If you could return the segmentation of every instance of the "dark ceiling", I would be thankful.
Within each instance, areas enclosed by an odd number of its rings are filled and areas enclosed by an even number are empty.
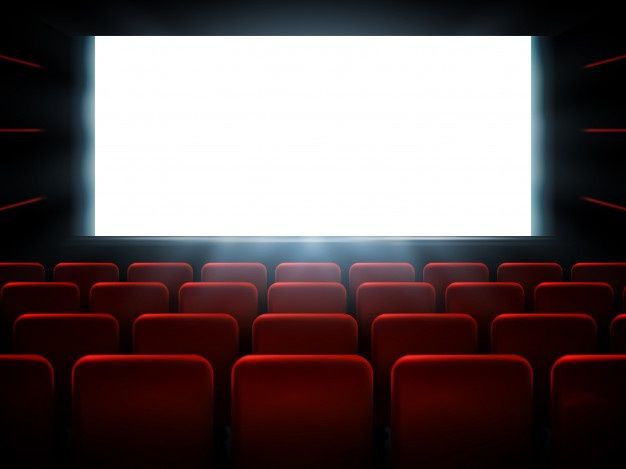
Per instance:
[[[14,12],[39,20],[69,35],[223,35],[233,34],[264,35],[324,34],[333,35],[376,35],[402,34],[419,35],[556,35],[575,29],[607,30],[619,25],[618,2],[596,1],[589,3],[510,0],[498,1],[452,1],[448,0],[408,1],[330,1],[326,0],[310,1],[244,1],[240,0],[220,1],[128,1],[113,0],[105,2],[42,2],[18,3]],[[15,19],[4,16],[10,23]]]

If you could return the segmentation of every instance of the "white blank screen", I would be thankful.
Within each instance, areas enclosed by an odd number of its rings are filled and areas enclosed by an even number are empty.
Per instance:
[[[531,37],[274,36],[136,37],[95,37],[95,235],[128,236],[526,236],[531,234]]]

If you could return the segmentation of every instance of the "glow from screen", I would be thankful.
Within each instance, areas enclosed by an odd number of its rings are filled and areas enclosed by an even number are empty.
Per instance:
[[[95,235],[129,236],[526,236],[531,234],[531,37],[277,36],[135,37],[95,37]]]

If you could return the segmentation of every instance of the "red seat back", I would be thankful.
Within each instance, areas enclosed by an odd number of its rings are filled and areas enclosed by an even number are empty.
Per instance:
[[[19,317],[14,324],[13,339],[14,351],[18,353],[38,354],[46,358],[53,367],[55,376],[55,394],[64,411],[69,410],[71,383],[71,373],[74,363],[83,356],[91,354],[114,354],[119,352],[119,328],[116,319],[108,314],[61,313],[51,314],[26,314]]]
[[[479,351],[489,351],[490,346],[491,324],[495,317],[503,313],[524,312],[524,292],[520,284],[500,282],[495,283],[485,282],[458,282],[450,285],[446,291],[446,310],[449,312],[470,314],[476,321],[478,325]]]
[[[449,262],[437,263],[427,263],[423,269],[423,281],[431,284],[435,289],[437,301],[437,311],[445,311],[445,295],[447,287],[454,282],[489,282],[489,269],[484,263],[464,262],[457,263]]]
[[[170,262],[154,263],[133,263],[128,267],[127,276],[129,282],[158,282],[162,283],[167,287],[169,294],[169,309],[172,313],[178,311],[178,296],[180,287],[185,283],[193,281],[193,268],[187,263]]]
[[[233,450],[236,467],[307,468],[360,468],[368,466],[371,459],[372,417],[372,369],[364,358],[352,355],[255,355],[241,358],[233,368],[232,417]]]
[[[263,312],[266,307],[267,277],[267,270],[264,264],[258,263],[243,263],[217,262],[215,263],[207,263],[202,267],[201,278],[202,282],[246,282],[251,283],[256,287],[258,296],[258,311]]]
[[[192,313],[174,313],[172,314],[149,314],[143,315],[136,319],[133,327],[134,345],[134,352],[141,354],[192,354],[199,355],[208,360],[214,370],[215,392],[215,420],[218,425],[228,425],[230,405],[229,397],[230,389],[230,374],[239,352],[239,332],[236,320],[229,314],[212,313],[208,314]]]
[[[211,366],[205,359],[194,355],[105,355],[84,357],[76,363],[73,373],[73,432],[78,465],[85,468],[96,464],[100,467],[203,467],[208,466],[211,451],[213,419],[213,374]]]
[[[66,282],[9,282],[3,286],[0,292],[0,313],[2,317],[0,318],[1,334],[0,340],[10,345],[13,325],[18,316],[25,313],[70,312],[78,312],[80,308],[80,296],[78,287],[74,284]]]
[[[465,355],[428,355],[424,356],[406,356],[397,361],[392,370],[391,429],[394,467],[403,468],[482,467],[486,468],[523,467],[531,450],[532,418],[532,371],[529,364],[521,357],[506,355],[495,356]]]
[[[179,309],[181,313],[224,313],[229,314],[235,318],[238,324],[240,349],[243,353],[247,353],[251,347],[252,324],[257,315],[258,296],[256,288],[253,284],[245,282],[204,282],[200,283],[187,283],[180,288]]]
[[[70,282],[76,284],[80,290],[81,306],[81,310],[85,311],[89,311],[89,296],[91,287],[96,283],[101,282],[115,282],[119,281],[119,270],[116,264],[110,263],[69,263],[60,263],[55,266],[53,273],[54,280],[60,282]]]
[[[328,262],[317,262],[309,263],[303,262],[301,263],[282,263],[277,266],[275,272],[275,282],[341,282],[341,269],[336,263]]]
[[[350,297],[354,299],[358,288],[362,283],[369,282],[415,282],[415,269],[410,263],[402,262],[374,262],[372,263],[356,263],[351,266],[349,272],[349,289]]]
[[[163,284],[155,282],[108,282],[95,284],[91,289],[90,298],[91,311],[110,314],[117,319],[120,329],[120,342],[121,350],[129,352],[132,348],[132,326],[135,319],[142,314],[149,313],[165,313],[169,311],[169,305],[168,290]]]
[[[620,314],[613,319],[610,326],[610,349],[611,353],[620,354],[626,354],[626,314]]]
[[[435,313],[435,290],[430,284],[419,282],[368,282],[360,285],[356,295],[356,311],[359,327],[361,348],[366,352],[369,350],[371,326],[373,321],[378,315],[388,313]]]
[[[615,297],[614,300],[614,306],[616,310],[621,311],[625,310],[626,303],[621,302],[620,294],[626,286],[626,262],[582,262],[573,265],[571,271],[571,280],[574,282],[602,282],[607,283],[612,286]]]
[[[356,354],[358,350],[358,329],[356,321],[350,315],[341,313],[336,314],[330,313],[288,313],[274,314],[268,313],[258,317],[253,324],[253,352],[257,354]]]
[[[588,314],[594,319],[598,328],[598,336],[601,349],[605,347],[608,339],[609,331],[609,325],[613,309],[613,292],[609,284],[597,282],[548,282],[538,285],[535,291],[535,310],[539,312],[575,312]]]
[[[594,321],[590,316],[583,314],[568,314],[531,313],[527,314],[504,314],[497,317],[492,324],[492,352],[498,354],[515,354],[524,357],[533,367],[534,382],[535,410],[540,420],[545,420],[548,416],[550,372],[553,364],[562,356],[570,354],[592,353],[596,351],[597,345],[597,329]]]
[[[524,290],[526,310],[533,311],[534,307],[534,291],[537,285],[543,282],[555,282],[562,281],[563,277],[563,272],[561,267],[558,263],[544,262],[522,262],[516,263],[513,262],[500,264],[497,270],[497,282],[514,282],[520,284]]]
[[[624,467],[626,463],[626,455],[623,450],[626,434],[626,355],[569,355],[558,360],[552,369],[552,417],[553,445],[557,462],[560,467],[574,468],[607,467]]]
[[[51,452],[53,445],[53,370],[48,361],[38,355],[0,355],[0,446],[2,450],[2,463],[8,467],[55,467]]]
[[[45,279],[45,269],[42,264],[33,262],[0,262],[0,289],[5,283],[12,282],[43,282]]]
[[[377,317],[372,323],[371,350],[371,362],[374,369],[375,383],[375,395],[378,411],[379,420],[383,423],[387,423],[389,414],[389,401],[391,385],[391,370],[395,362],[400,358],[406,355],[437,354],[477,354],[477,326],[475,321],[471,316],[463,314],[429,314],[425,313],[417,314],[384,314]]]
[[[270,286],[268,290],[268,312],[273,313],[337,313],[346,312],[346,291],[342,284],[331,282],[286,282],[284,283],[275,283]]]

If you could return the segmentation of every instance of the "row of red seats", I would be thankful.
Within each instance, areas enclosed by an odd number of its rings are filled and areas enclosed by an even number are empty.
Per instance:
[[[563,269],[559,264],[550,262],[502,263],[497,268],[497,281],[519,283],[524,289],[527,310],[533,310],[534,288],[541,282],[557,282],[563,280]],[[423,281],[431,284],[435,288],[438,310],[443,310],[445,290],[452,282],[489,282],[489,269],[484,263],[427,263],[423,269]],[[52,277],[56,281],[69,281],[77,284],[80,288],[82,306],[87,308],[89,289],[97,282],[119,281],[119,269],[114,263],[60,263],[55,266]],[[158,281],[165,284],[172,293],[170,297],[172,311],[176,310],[177,297],[175,293],[182,284],[193,281],[193,268],[187,263],[132,263],[127,270],[127,281]],[[417,281],[415,270],[411,263],[393,262],[389,263],[354,263],[349,270],[348,292],[351,298],[355,297],[356,291],[362,283],[381,281]],[[256,286],[262,305],[267,287],[267,268],[261,263],[207,263],[202,268],[200,281],[238,281],[249,282]],[[323,262],[319,263],[281,263],[275,268],[275,282],[341,282],[341,269],[336,263]],[[622,292],[626,284],[626,263],[611,262],[607,263],[579,263],[572,265],[570,280],[577,282],[598,281],[610,284],[616,294],[616,302],[621,300],[617,293]],[[0,263],[0,286],[9,281],[43,281],[45,277],[44,265],[36,263]]]
[[[163,314],[144,314],[133,322],[133,352],[141,354],[196,354],[204,357],[214,366],[217,403],[217,421],[224,426],[228,422],[227,407],[230,369],[239,356],[239,335],[237,322],[228,314]],[[476,320],[465,314],[403,314],[380,314],[372,324],[371,361],[375,371],[380,423],[386,424],[390,370],[395,361],[405,355],[418,354],[475,354],[479,352]],[[57,397],[62,408],[69,399],[70,373],[73,365],[81,356],[96,354],[115,354],[120,352],[118,323],[112,315],[95,314],[26,314],[19,317],[13,330],[13,352],[20,354],[38,354],[48,359],[54,368],[57,378]],[[598,353],[596,324],[590,316],[582,314],[504,314],[497,317],[491,327],[492,352],[498,354],[515,354],[525,357],[533,367],[537,402],[543,404],[547,397],[548,372],[553,363],[564,354]],[[272,314],[260,315],[253,323],[253,354],[354,354],[358,353],[357,322],[348,314]],[[626,354],[626,315],[620,315],[612,322],[612,352]],[[537,412],[542,413],[546,406],[542,405]]]
[[[395,468],[487,467],[529,467],[532,462],[533,408],[533,372],[527,361],[516,355],[407,355],[396,362],[391,373],[391,448]],[[310,468],[371,468],[374,390],[372,369],[366,360],[356,355],[253,355],[238,359],[232,370],[232,433],[235,467]],[[202,357],[191,355],[103,355],[82,357],[74,366],[72,376],[72,428],[74,457],[78,467],[209,467],[212,452],[214,379],[212,365]],[[626,464],[623,443],[625,432],[626,355],[570,355],[559,359],[551,369],[552,442],[556,461],[561,467],[597,467],[610,462],[617,468]],[[52,442],[54,374],[48,361],[37,355],[0,355],[0,413],[0,431],[5,452],[2,456],[42,467],[48,465]]]
[[[228,313],[233,315],[239,324],[241,344],[244,351],[249,350],[252,323],[258,314],[258,295],[254,284],[243,282],[189,282],[179,288],[179,311],[185,313]],[[511,282],[455,282],[446,288],[446,312],[471,314],[478,323],[479,345],[482,351],[489,350],[489,332],[492,321],[499,313],[524,313],[524,292],[519,284]],[[355,312],[359,327],[362,350],[367,353],[371,324],[375,317],[384,313],[434,313],[436,309],[436,294],[432,284],[421,282],[369,282],[361,285],[357,291]],[[160,282],[100,282],[91,287],[89,299],[91,311],[112,314],[120,323],[123,346],[129,350],[132,321],[142,313],[163,313],[169,311],[168,289]],[[613,293],[610,285],[600,282],[545,282],[535,287],[535,310],[542,312],[576,312],[588,314],[597,322],[602,343],[606,345],[609,325],[613,312]],[[9,282],[0,291],[2,321],[6,336],[18,315],[29,313],[62,312],[75,312],[79,310],[79,289],[75,284],[67,282]],[[330,282],[282,282],[271,285],[268,291],[268,311],[275,313],[342,313],[347,311],[346,292],[342,284]]]

